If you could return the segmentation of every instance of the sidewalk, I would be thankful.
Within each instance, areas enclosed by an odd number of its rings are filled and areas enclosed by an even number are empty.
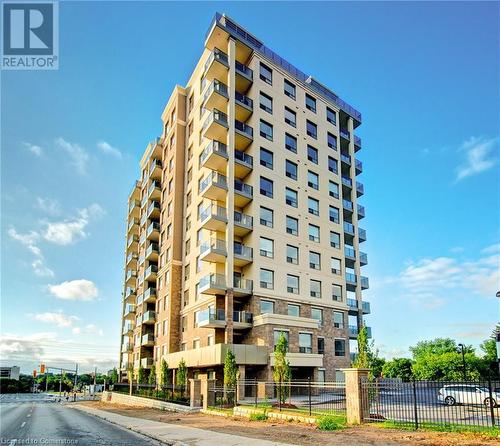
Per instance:
[[[76,403],[66,407],[80,410],[89,414],[103,419],[117,425],[134,431],[169,445],[182,446],[248,446],[249,442],[257,446],[293,446],[289,444],[265,440],[249,438],[231,434],[227,434],[179,425],[129,417],[97,409],[87,407]]]

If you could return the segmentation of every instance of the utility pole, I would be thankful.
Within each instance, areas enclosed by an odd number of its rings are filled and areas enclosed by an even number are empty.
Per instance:
[[[94,370],[94,382],[93,395],[93,399],[95,398],[96,388],[96,381],[97,367],[95,367]]]
[[[465,348],[464,344],[461,343],[457,345],[461,348],[462,359],[463,367],[463,378],[464,382],[467,381],[466,376],[466,371],[465,352]]]
[[[62,377],[63,369],[60,370],[60,374],[59,391],[59,398],[61,401],[62,385]]]

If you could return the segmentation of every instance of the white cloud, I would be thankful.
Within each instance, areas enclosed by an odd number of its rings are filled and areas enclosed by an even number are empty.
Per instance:
[[[0,356],[4,359],[12,358],[15,359],[22,358],[39,359],[44,353],[44,349],[43,344],[48,341],[51,341],[55,339],[55,333],[34,333],[36,334],[27,335],[5,334],[0,335]]]
[[[45,265],[43,260],[39,258],[40,259],[36,259],[32,262],[32,266],[35,274],[40,277],[54,277],[54,273],[51,269],[46,266]]]
[[[30,250],[34,254],[37,256],[41,256],[41,251],[36,244],[40,238],[39,234],[35,231],[31,231],[25,234],[18,233],[12,226],[8,231],[8,235],[13,239],[19,242]]]
[[[68,142],[61,137],[56,139],[56,144],[65,151],[69,155],[71,159],[71,163],[79,174],[85,174],[87,170],[87,164],[89,160],[89,156],[85,149],[75,143]]]
[[[103,336],[104,333],[102,329],[98,328],[96,325],[92,324],[87,324],[86,326],[82,327],[74,327],[72,331],[74,335],[75,334],[90,334],[94,335]]]
[[[59,215],[61,212],[61,208],[60,203],[56,200],[54,199],[37,197],[36,202],[36,207],[45,213],[50,215],[53,216]]]
[[[98,297],[98,289],[93,282],[85,279],[77,279],[79,280],[66,281],[56,285],[49,285],[49,291],[57,298],[65,300],[72,300],[91,301]]]
[[[39,321],[56,325],[57,327],[68,328],[73,326],[75,322],[79,320],[79,317],[67,315],[61,312],[44,312],[46,313],[30,314],[28,315],[33,319]]]
[[[27,142],[23,142],[23,144],[30,152],[36,156],[41,156],[42,152],[43,154],[43,150],[40,146],[32,144]]]
[[[102,152],[106,154],[111,155],[117,158],[122,158],[122,154],[120,150],[112,146],[108,143],[104,141],[98,141],[97,146]]]
[[[497,138],[472,137],[463,143],[459,150],[465,154],[465,161],[456,169],[456,181],[459,181],[470,176],[486,171],[493,167],[497,161],[495,154],[491,153],[495,147],[498,140]]]

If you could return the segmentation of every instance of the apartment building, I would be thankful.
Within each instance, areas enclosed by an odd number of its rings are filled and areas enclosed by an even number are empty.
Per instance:
[[[322,84],[294,67],[226,15],[216,14],[206,35],[204,50],[186,86],[176,86],[162,114],[163,133],[147,147],[140,164],[141,173],[129,196],[120,370],[124,378],[128,369],[149,368],[165,359],[174,373],[181,359],[187,363],[189,377],[204,375],[222,380],[224,357],[229,348],[235,353],[241,378],[271,379],[275,344],[281,333],[287,336],[293,379],[338,380],[340,368],[349,367],[355,339],[371,306],[362,299],[362,291],[368,288],[368,278],[361,275],[361,267],[367,264],[367,255],[360,250],[367,234],[357,223],[366,216],[364,207],[357,202],[365,190],[358,178],[364,167],[357,157],[362,141],[354,132],[361,123],[361,114]]]

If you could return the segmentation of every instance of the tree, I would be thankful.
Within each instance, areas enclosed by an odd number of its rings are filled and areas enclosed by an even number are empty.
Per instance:
[[[156,386],[156,373],[155,364],[153,363],[150,370],[148,378],[148,384]]]
[[[493,362],[497,360],[496,344],[496,340],[492,338],[485,340],[484,342],[480,344],[480,348],[483,352],[484,353],[483,358],[485,361]]]
[[[291,379],[291,370],[289,362],[286,358],[286,356],[288,349],[288,342],[283,332],[281,332],[275,347],[274,357],[273,378],[275,382],[279,384],[278,389],[278,398],[282,404],[286,402],[287,392],[283,387],[283,383],[288,383]]]
[[[186,363],[182,357],[179,363],[178,368],[176,374],[176,382],[177,386],[181,387],[181,392],[183,392],[185,388],[187,380],[187,368]]]
[[[382,370],[382,376],[385,378],[399,378],[403,381],[407,382],[412,380],[413,376],[412,365],[412,361],[407,358],[395,358],[390,361],[388,361],[383,365]]]
[[[369,344],[367,327],[363,326],[359,331],[357,339],[358,347],[358,354],[352,365],[356,368],[365,368],[370,370],[369,374],[369,378],[372,379],[380,377],[382,372],[382,368],[385,362],[383,358],[378,358],[378,350],[375,349],[373,341]]]
[[[116,368],[113,368],[110,378],[111,379],[111,383],[114,384],[118,382],[119,380],[119,378],[118,373]]]
[[[167,362],[163,358],[161,362],[160,375],[160,384],[163,390],[164,390],[167,385],[168,385],[169,379],[169,370]]]
[[[458,346],[455,340],[448,338],[436,338],[436,339],[427,341],[423,341],[419,342],[414,346],[409,348],[413,356],[413,359],[416,361],[429,355],[438,355],[448,353],[454,353],[458,351]],[[465,353],[474,353],[474,349],[470,346],[465,346]]]
[[[145,384],[146,382],[146,376],[144,368],[143,369],[142,365],[139,365],[138,374],[138,383],[141,384]]]
[[[133,387],[133,380],[134,372],[133,365],[131,364],[129,364],[127,368],[127,377],[129,384],[129,394],[132,395]]]
[[[237,381],[238,368],[234,354],[229,348],[226,352],[224,364],[224,388],[234,389],[236,387]]]

